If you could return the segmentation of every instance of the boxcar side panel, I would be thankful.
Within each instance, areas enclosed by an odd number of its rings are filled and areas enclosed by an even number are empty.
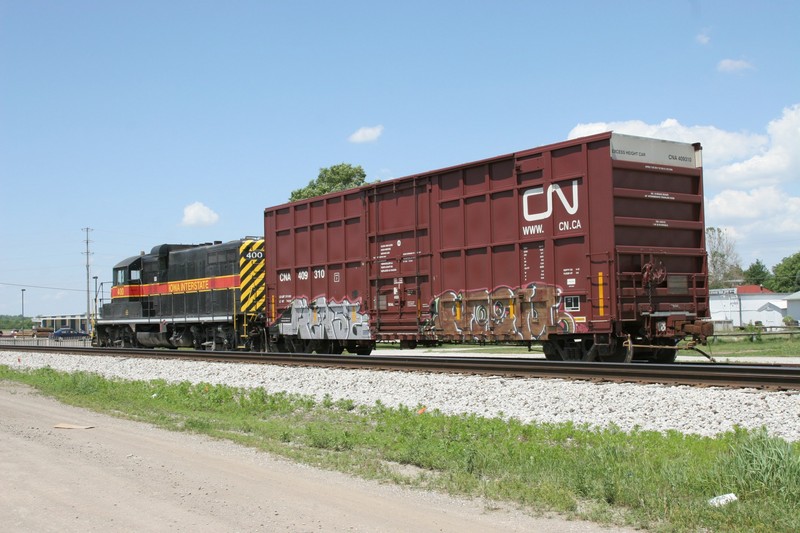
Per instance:
[[[341,350],[351,342],[362,342],[370,339],[369,324],[369,289],[366,271],[369,262],[366,253],[366,217],[360,193],[346,192],[266,209],[264,215],[266,252],[266,268],[267,320],[273,340],[271,347],[278,350],[305,351],[313,349],[334,353]],[[274,340],[282,336],[291,340],[289,345]]]

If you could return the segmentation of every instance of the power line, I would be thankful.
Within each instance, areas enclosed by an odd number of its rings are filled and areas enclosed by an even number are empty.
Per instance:
[[[80,292],[84,292],[84,289],[80,289],[57,287],[41,286],[35,285],[14,283],[0,282],[0,285],[19,287],[41,289],[63,291]]]

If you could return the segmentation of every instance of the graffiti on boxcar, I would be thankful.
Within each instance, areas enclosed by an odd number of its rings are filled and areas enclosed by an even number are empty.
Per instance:
[[[498,287],[491,291],[479,290],[462,292],[448,291],[435,298],[431,305],[431,319],[426,331],[444,340],[465,340],[520,341],[545,339],[548,334],[576,333],[576,323],[573,317],[562,308],[561,289],[554,286],[531,284],[517,289],[506,286]]]
[[[301,338],[310,339],[365,340],[370,338],[369,315],[360,311],[361,303],[345,300],[339,302],[320,296],[310,302],[305,298],[297,298],[292,301],[290,306],[291,314],[281,319],[280,326],[281,333],[285,335],[295,335],[299,334]]]

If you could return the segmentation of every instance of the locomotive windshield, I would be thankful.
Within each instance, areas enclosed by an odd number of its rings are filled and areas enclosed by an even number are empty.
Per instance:
[[[141,268],[141,256],[134,256],[123,261],[114,266],[113,271],[113,285],[123,285],[133,281],[139,281],[141,278],[140,272]]]
[[[130,270],[130,271],[126,268],[120,268],[118,269],[114,269],[114,279],[113,281],[114,285],[123,285],[132,281],[139,281],[141,277],[139,270]]]

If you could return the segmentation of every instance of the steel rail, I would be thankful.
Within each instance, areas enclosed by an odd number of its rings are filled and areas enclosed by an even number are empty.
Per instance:
[[[549,378],[611,382],[656,383],[678,385],[730,387],[738,388],[748,387],[781,390],[800,390],[800,366],[792,365],[681,363],[673,364],[580,362],[500,357],[424,356],[374,356],[231,352],[177,350],[127,349],[100,349],[87,347],[17,346],[0,346],[0,350],[48,352],[102,356],[153,358],[166,358],[233,363],[249,363],[334,368],[453,373],[529,378]]]

